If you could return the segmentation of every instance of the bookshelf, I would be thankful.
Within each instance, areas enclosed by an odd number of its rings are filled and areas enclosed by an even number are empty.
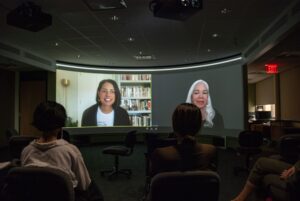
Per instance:
[[[151,126],[151,106],[152,102],[151,97],[151,74],[121,74],[119,80],[121,95],[121,107],[127,110],[128,113],[133,126]]]

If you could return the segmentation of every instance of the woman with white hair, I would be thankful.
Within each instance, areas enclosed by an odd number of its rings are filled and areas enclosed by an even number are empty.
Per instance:
[[[203,126],[212,128],[214,124],[213,120],[215,116],[215,111],[212,106],[212,102],[209,93],[209,87],[206,81],[202,80],[196,80],[192,85],[189,90],[186,101],[187,103],[191,103],[197,106],[201,111],[203,120],[202,121],[204,122]]]

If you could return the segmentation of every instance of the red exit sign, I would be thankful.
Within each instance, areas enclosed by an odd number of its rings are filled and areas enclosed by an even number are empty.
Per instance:
[[[266,73],[270,74],[274,74],[278,73],[278,65],[276,64],[265,64],[265,69]]]

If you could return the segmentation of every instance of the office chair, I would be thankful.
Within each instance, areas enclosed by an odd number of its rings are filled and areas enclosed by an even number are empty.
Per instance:
[[[146,177],[145,184],[145,194],[148,194],[149,192],[151,179],[150,168],[150,161],[151,155],[156,148],[160,148],[164,147],[173,146],[177,144],[177,140],[173,134],[174,133],[170,133],[169,137],[165,138],[160,138],[158,134],[156,133],[146,133],[145,140],[146,145],[147,149],[146,153],[144,153],[145,159],[145,173]]]
[[[36,136],[12,136],[9,140],[9,148],[10,154],[13,160],[14,159],[20,159],[22,151],[32,140],[39,138]]]
[[[102,169],[101,174],[103,177],[106,173],[110,173],[108,177],[110,179],[114,177],[114,176],[118,176],[120,174],[126,175],[129,179],[132,173],[133,172],[129,169],[119,169],[119,156],[130,156],[133,152],[134,147],[136,143],[136,130],[128,132],[125,138],[124,145],[115,146],[111,146],[107,147],[102,150],[102,153],[105,154],[113,155],[115,159],[113,169],[109,170],[103,170]]]
[[[245,165],[242,167],[234,167],[234,173],[236,176],[239,172],[244,171],[248,173],[250,173],[249,172],[251,168],[251,164],[252,157],[261,153],[261,146],[263,143],[263,136],[261,132],[257,131],[243,130],[245,131],[240,132],[238,137],[239,147],[237,147],[237,152],[242,155],[245,155]]]
[[[163,172],[156,175],[152,178],[150,186],[149,200],[152,201],[217,201],[219,196],[219,192],[220,180],[219,176],[216,172],[210,171],[204,171],[196,170],[194,171],[188,171],[182,172],[178,171],[172,172]]]
[[[280,155],[282,159],[283,160],[289,163],[293,164],[298,160],[300,159],[300,134],[289,134],[281,137],[280,137],[279,141]]]
[[[60,170],[52,168],[46,167],[15,167],[10,170],[6,179],[5,185],[1,193],[1,200],[8,201],[71,201],[75,201],[75,195],[73,185],[69,176],[65,173]]]

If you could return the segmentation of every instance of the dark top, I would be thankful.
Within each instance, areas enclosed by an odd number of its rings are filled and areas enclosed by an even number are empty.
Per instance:
[[[81,126],[97,126],[97,116],[98,104],[95,104],[88,108],[83,112],[81,123]],[[126,110],[119,106],[114,109],[114,126],[127,125],[131,125],[130,123],[129,116]]]
[[[194,151],[190,157],[184,159],[177,146],[170,146],[161,148],[157,148],[151,155],[150,173],[151,177],[160,172],[175,171],[200,170],[211,170],[213,161],[216,156],[216,149],[213,145],[196,143],[193,147]],[[189,161],[193,159],[195,161]]]
[[[213,120],[214,125],[213,126],[212,128],[219,129],[224,129],[224,123],[223,118],[219,112],[215,109],[215,116]]]

